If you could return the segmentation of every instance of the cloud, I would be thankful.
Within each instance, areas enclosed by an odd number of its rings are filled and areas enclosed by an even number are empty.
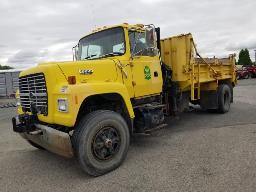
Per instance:
[[[72,50],[70,47],[76,43],[73,42],[67,42],[63,43],[60,43],[54,44],[50,46],[36,50],[27,49],[19,51],[14,54],[10,57],[8,59],[7,63],[12,65],[13,67],[14,65],[18,68],[22,68],[32,66],[38,63],[52,61],[60,61],[64,59],[67,60],[71,60],[72,58]]]
[[[106,25],[111,25],[125,22],[132,23],[142,23],[146,24],[151,23],[161,27],[161,36],[166,37],[177,34],[191,32],[202,55],[209,56],[223,56],[233,52],[237,52],[242,48],[246,47],[249,48],[252,56],[255,43],[256,19],[254,15],[256,5],[256,1],[252,0],[218,0],[212,1],[198,0],[193,3],[189,0],[132,0],[128,1],[100,0],[89,1],[79,0],[74,1],[68,0],[39,0],[35,1],[31,0],[1,0],[0,3],[0,62],[3,64],[9,64],[16,67],[25,66],[32,66],[39,62],[66,60],[72,60],[72,48],[81,37],[91,32],[94,28]]]
[[[32,65],[33,65],[37,62],[40,57],[40,53],[38,51],[32,50],[26,50],[22,51],[19,51],[8,58],[8,63],[11,64],[16,64],[17,68],[21,68],[26,67]]]
[[[156,4],[162,2],[169,1],[167,0],[141,0],[142,3],[149,4]]]
[[[247,40],[242,41],[244,42],[231,42],[231,43],[227,45],[227,50],[237,50],[246,48],[249,49],[256,49],[256,36],[255,39]]]

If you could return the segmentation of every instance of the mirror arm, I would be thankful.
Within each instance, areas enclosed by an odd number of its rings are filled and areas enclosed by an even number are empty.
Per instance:
[[[75,56],[74,51],[75,47],[73,47],[72,50],[73,57],[73,61],[75,61]]]
[[[76,61],[77,59],[77,50],[76,49],[78,48],[78,44],[76,45],[72,48],[73,57],[73,61]]]

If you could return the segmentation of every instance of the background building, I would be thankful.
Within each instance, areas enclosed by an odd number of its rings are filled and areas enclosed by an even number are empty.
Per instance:
[[[15,69],[12,69],[8,70],[0,70],[0,97],[14,97],[15,95],[16,90],[18,89],[19,83],[19,74],[21,71],[22,70]]]

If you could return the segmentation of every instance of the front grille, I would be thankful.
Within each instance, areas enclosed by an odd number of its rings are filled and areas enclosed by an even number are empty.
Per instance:
[[[47,89],[44,74],[42,73],[36,73],[38,74],[34,74],[25,76],[19,78],[19,87],[20,95],[21,105],[24,110],[30,113],[33,106],[35,108],[37,113],[47,115],[48,111],[48,102]]]

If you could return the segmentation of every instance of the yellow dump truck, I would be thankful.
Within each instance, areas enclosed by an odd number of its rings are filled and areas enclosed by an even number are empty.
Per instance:
[[[133,134],[149,132],[164,125],[166,117],[178,114],[188,107],[190,102],[201,105],[203,110],[215,110],[221,113],[228,112],[233,99],[233,88],[236,84],[235,65],[235,56],[231,55],[224,59],[213,59],[202,58],[198,52],[191,34],[186,34],[168,38],[160,39],[160,28],[156,28],[152,25],[144,25],[140,24],[132,25],[126,24],[100,28],[81,38],[74,48],[74,61],[43,63],[20,73],[19,82],[19,90],[16,95],[18,107],[18,115],[12,119],[13,130],[18,133],[32,145],[40,149],[45,149],[66,157],[76,157],[84,171],[93,176],[99,176],[115,169],[124,161],[129,147],[130,138]]]

